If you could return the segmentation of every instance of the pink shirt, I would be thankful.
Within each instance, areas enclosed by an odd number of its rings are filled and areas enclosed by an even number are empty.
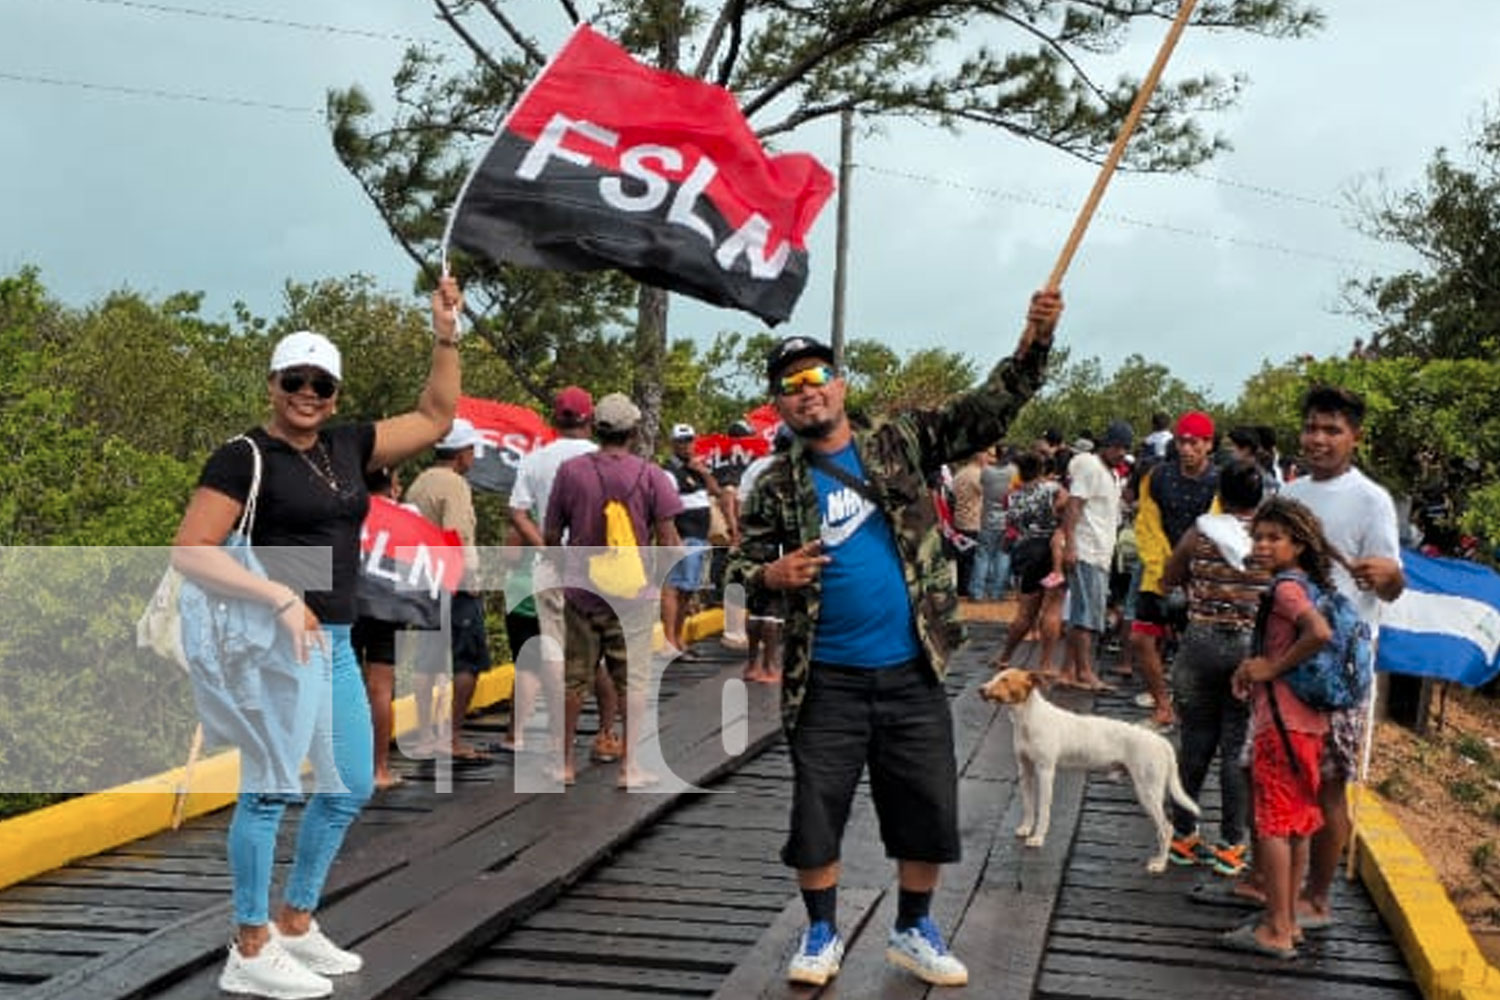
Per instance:
[[[1325,734],[1328,729],[1327,715],[1311,708],[1295,696],[1283,680],[1277,679],[1270,684],[1255,684],[1252,698],[1252,732],[1274,731],[1275,725],[1270,709],[1269,688],[1274,686],[1281,717],[1288,731],[1312,734]],[[1316,611],[1304,588],[1295,581],[1285,580],[1276,585],[1270,616],[1266,624],[1265,657],[1274,661],[1296,642],[1298,632],[1297,620],[1310,609]]]

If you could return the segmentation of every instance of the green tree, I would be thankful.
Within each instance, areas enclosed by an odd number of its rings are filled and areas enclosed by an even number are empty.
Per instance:
[[[1316,384],[1339,385],[1361,393],[1368,407],[1360,463],[1396,494],[1411,497],[1420,523],[1441,542],[1461,531],[1492,540],[1500,539],[1500,361],[1474,359],[1446,359],[1429,361],[1410,357],[1382,359],[1331,359],[1308,364],[1303,388]]]
[[[1193,388],[1172,374],[1168,367],[1133,353],[1114,371],[1106,375],[1102,362],[1092,357],[1073,361],[1066,349],[1057,350],[1051,362],[1051,374],[1041,393],[1021,411],[1008,437],[1020,445],[1037,439],[1046,429],[1055,429],[1067,437],[1083,431],[1100,434],[1115,420],[1129,421],[1138,439],[1147,431],[1151,414],[1160,411],[1175,415],[1191,409],[1216,409],[1207,390]]]
[[[1470,163],[1456,163],[1444,148],[1437,151],[1420,186],[1363,204],[1361,229],[1374,236],[1407,247],[1417,255],[1420,264],[1399,273],[1349,282],[1345,289],[1345,301],[1375,329],[1370,341],[1378,354],[1435,358],[1492,358],[1500,347],[1500,119],[1493,111],[1470,146]]]
[[[559,0],[556,23],[539,26],[553,35],[584,17],[657,66],[689,73],[731,88],[762,138],[778,137],[814,121],[851,109],[872,128],[888,118],[911,118],[954,128],[972,124],[997,128],[1087,160],[1102,160],[1139,86],[1135,77],[1103,80],[1104,67],[1139,25],[1158,26],[1175,12],[1179,0],[1097,3],[1080,0],[724,0],[605,0],[589,5]],[[377,122],[371,100],[356,88],[329,93],[328,112],[334,148],[427,281],[432,280],[445,209],[452,204],[475,150],[546,59],[544,48],[520,21],[538,25],[538,5],[491,0],[433,0],[435,10],[463,47],[460,59],[421,46],[408,50],[393,79],[396,111],[388,122]],[[569,375],[578,336],[621,351],[628,348],[619,328],[629,288],[612,275],[542,275],[467,262],[475,324],[538,400]],[[1242,78],[1205,73],[1165,82],[1158,90],[1125,159],[1128,168],[1180,170],[1202,163],[1227,144],[1204,134],[1194,115],[1224,109],[1243,85]],[[631,332],[636,394],[645,406],[648,444],[657,424],[667,356],[667,295],[643,288],[635,299],[636,321]],[[1205,0],[1195,12],[1195,25],[1282,37],[1299,36],[1321,24],[1321,16],[1302,0]],[[535,320],[562,314],[564,324]]]

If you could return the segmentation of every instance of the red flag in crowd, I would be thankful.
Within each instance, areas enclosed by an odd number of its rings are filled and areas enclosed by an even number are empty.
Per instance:
[[[360,615],[415,628],[434,629],[440,627],[440,597],[443,590],[451,594],[458,589],[464,569],[461,542],[456,532],[443,530],[412,509],[380,496],[373,496],[361,533],[361,570],[357,590]]]
[[[476,448],[475,462],[466,477],[476,489],[508,494],[513,486],[519,461],[529,452],[556,439],[555,431],[536,412],[521,406],[470,397],[459,397],[457,415],[472,422],[484,439],[484,443]]]

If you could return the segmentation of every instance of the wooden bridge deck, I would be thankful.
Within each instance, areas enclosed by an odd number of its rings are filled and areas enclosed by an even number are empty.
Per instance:
[[[508,764],[456,772],[454,794],[437,795],[429,783],[412,782],[378,797],[355,828],[332,877],[322,923],[367,956],[367,970],[339,982],[337,997],[565,1000],[681,997],[810,997],[814,991],[786,986],[781,975],[803,920],[794,880],[776,859],[787,819],[789,763],[776,734],[773,692],[752,688],[748,752],[733,757],[722,746],[720,688],[737,670],[717,650],[707,663],[674,665],[662,714],[662,746],[677,773],[710,789],[686,796],[626,795],[612,788],[613,766],[585,772],[566,796],[514,793]],[[1289,964],[1222,951],[1213,937],[1245,916],[1242,911],[1187,902],[1190,888],[1215,876],[1194,870],[1145,873],[1150,831],[1129,787],[1104,775],[1060,777],[1048,845],[1027,851],[1010,835],[1018,811],[1008,720],[972,693],[999,631],[982,625],[950,676],[960,754],[964,861],[946,870],[933,907],[972,974],[967,990],[932,990],[885,965],[882,951],[896,903],[867,788],[862,786],[846,839],[840,925],[850,946],[843,971],[821,997],[981,996],[1153,1000],[1161,996],[1386,1000],[1418,997],[1403,961],[1360,885],[1339,886],[1337,928],[1310,938],[1301,958]],[[0,998],[91,1000],[210,997],[230,926],[223,842],[226,813],[0,890]],[[1110,696],[1096,707],[1107,714],[1140,715],[1124,696]],[[476,736],[497,738],[500,719],[475,719]]]

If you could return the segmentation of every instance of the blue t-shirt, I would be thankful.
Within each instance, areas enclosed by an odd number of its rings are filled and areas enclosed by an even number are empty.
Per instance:
[[[812,477],[818,494],[823,552],[832,559],[823,568],[821,606],[812,645],[813,661],[873,668],[897,666],[921,655],[901,564],[890,524],[876,506],[841,481],[813,466]],[[827,457],[856,477],[864,475],[853,443]]]

